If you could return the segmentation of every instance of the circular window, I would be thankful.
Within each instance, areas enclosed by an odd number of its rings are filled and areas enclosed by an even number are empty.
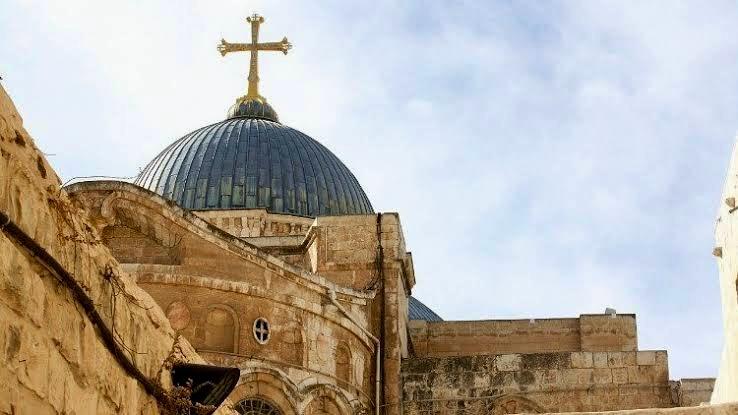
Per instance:
[[[254,321],[253,330],[254,336],[258,343],[262,344],[266,344],[268,342],[270,334],[270,327],[268,321],[264,318],[260,317]]]
[[[234,406],[237,412],[242,415],[282,415],[278,408],[267,401],[257,398],[249,398],[239,402]]]

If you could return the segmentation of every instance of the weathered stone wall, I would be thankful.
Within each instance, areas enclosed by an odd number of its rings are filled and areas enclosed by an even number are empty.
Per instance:
[[[70,292],[15,240],[0,231],[0,413],[29,414],[119,414],[159,414],[156,400],[118,363],[101,339],[99,332]],[[23,127],[21,119],[4,89],[0,88],[0,210],[32,238],[71,274],[93,301],[104,321],[113,329],[119,343],[130,350],[130,360],[149,378],[168,389],[171,385],[167,364],[173,359],[203,362],[186,340],[179,338],[156,303],[121,270],[90,224],[69,201],[56,175]]]
[[[591,314],[579,316],[581,343],[581,350],[586,351],[633,351],[637,350],[637,333],[636,318],[634,314],[604,315]]]
[[[632,351],[637,350],[636,324],[635,315],[582,315],[578,318],[505,320],[467,321],[443,321],[437,322],[411,321],[409,326],[414,350],[418,357],[429,356],[459,356],[481,354],[528,353],[580,351]]]
[[[509,411],[531,412],[605,411],[623,409],[673,406],[668,375],[667,355],[665,351],[634,351],[630,352],[590,352],[510,354],[405,359],[402,370],[404,407],[407,414],[450,414],[462,410],[469,413],[516,413]]]
[[[290,379],[297,384],[311,376],[321,375],[330,383],[347,390],[351,397],[368,396],[371,391],[369,378],[372,373],[374,345],[356,336],[340,324],[341,316],[334,310],[326,315],[313,313],[307,310],[246,294],[204,287],[164,284],[141,283],[142,287],[153,296],[166,311],[173,323],[203,356],[213,362],[234,362],[255,359],[290,373]],[[254,323],[257,318],[265,318],[270,324],[269,340],[264,344],[259,343],[254,334]]]
[[[711,401],[715,403],[738,401],[738,296],[737,292],[738,260],[738,213],[736,209],[738,197],[738,148],[734,147],[723,189],[715,231],[716,246],[714,251],[717,261],[719,272],[723,320],[723,329],[724,341],[719,371]]]
[[[410,321],[410,330],[414,351],[418,357],[433,356],[456,356],[482,354],[525,353],[567,351],[581,350],[581,345],[578,319],[563,319],[537,320],[532,322],[528,320],[459,321],[428,322],[424,321]]]
[[[324,276],[341,285],[358,289],[368,289],[378,277],[376,261],[377,257],[377,230],[376,217],[372,215],[318,218],[315,225],[309,230],[305,259],[311,271]]]
[[[415,283],[411,256],[407,253],[399,217],[396,213],[384,213],[380,215],[381,222],[378,227],[377,215],[362,215],[319,217],[307,234],[305,256],[305,262],[312,271],[342,286],[362,290],[370,288],[375,285],[378,278],[377,271],[378,248],[379,248],[378,234],[381,234],[382,253],[384,261],[389,262],[399,261],[403,268],[404,285],[412,287]]]
[[[672,381],[672,400],[679,406],[697,406],[710,402],[711,394],[714,388],[715,378],[686,378],[678,381]]]
[[[372,407],[374,392],[373,378],[375,345],[358,326],[371,328],[370,303],[375,295],[342,287],[321,276],[310,273],[245,242],[253,238],[237,238],[193,214],[172,205],[160,197],[131,184],[116,182],[87,182],[69,187],[77,204],[87,210],[103,233],[114,237],[103,239],[125,268],[166,312],[172,325],[210,362],[234,366],[254,375],[253,380],[243,379],[231,397],[234,402],[250,397],[251,390],[270,391],[265,397],[276,402],[283,412],[301,413],[310,408],[314,399],[319,399],[329,407],[348,408],[343,414]],[[269,322],[270,333],[268,342],[260,343],[254,335],[254,324],[258,317]],[[351,322],[330,300],[330,291],[335,291],[337,300],[357,322]],[[106,232],[111,229],[129,230],[136,238],[122,237],[123,231]],[[269,386],[260,385],[267,373],[270,377]]]

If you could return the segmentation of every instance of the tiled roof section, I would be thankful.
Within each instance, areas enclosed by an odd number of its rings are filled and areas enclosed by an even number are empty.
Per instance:
[[[438,321],[442,321],[444,320],[424,304],[415,298],[411,296],[409,298],[409,316],[410,320]]]
[[[232,118],[193,131],[173,143],[148,164],[135,180],[135,184],[155,192],[187,209],[194,210],[210,210],[264,208],[273,213],[291,214],[310,217],[335,215],[372,214],[373,210],[369,200],[353,174],[332,152],[310,137],[289,127],[265,119],[243,118]]]

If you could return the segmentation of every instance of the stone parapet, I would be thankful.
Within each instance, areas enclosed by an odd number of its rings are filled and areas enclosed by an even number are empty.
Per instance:
[[[678,381],[672,381],[672,392],[673,400],[680,406],[697,406],[706,404],[710,402],[711,394],[714,388],[715,378],[685,378]]]
[[[579,317],[581,344],[581,350],[588,351],[630,351],[637,350],[637,335],[636,316],[633,314],[616,314],[608,315],[584,314]]]
[[[462,321],[411,321],[409,325],[413,347],[417,356],[460,356],[482,354],[593,351],[636,351],[637,345],[635,315],[583,315],[578,318],[498,320]]]

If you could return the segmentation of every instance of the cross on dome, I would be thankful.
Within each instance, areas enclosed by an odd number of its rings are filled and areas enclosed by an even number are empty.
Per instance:
[[[264,18],[256,13],[246,19],[251,24],[251,43],[230,43],[222,39],[220,44],[216,47],[222,56],[232,52],[250,51],[250,64],[249,69],[247,94],[237,99],[235,104],[229,112],[229,117],[261,115],[261,118],[272,119],[276,121],[276,114],[270,106],[266,103],[266,99],[259,94],[258,87],[259,78],[258,73],[258,51],[277,51],[282,52],[286,55],[293,45],[285,37],[279,42],[269,42],[259,43],[258,38],[260,25],[264,22]],[[260,110],[263,114],[259,114]]]

